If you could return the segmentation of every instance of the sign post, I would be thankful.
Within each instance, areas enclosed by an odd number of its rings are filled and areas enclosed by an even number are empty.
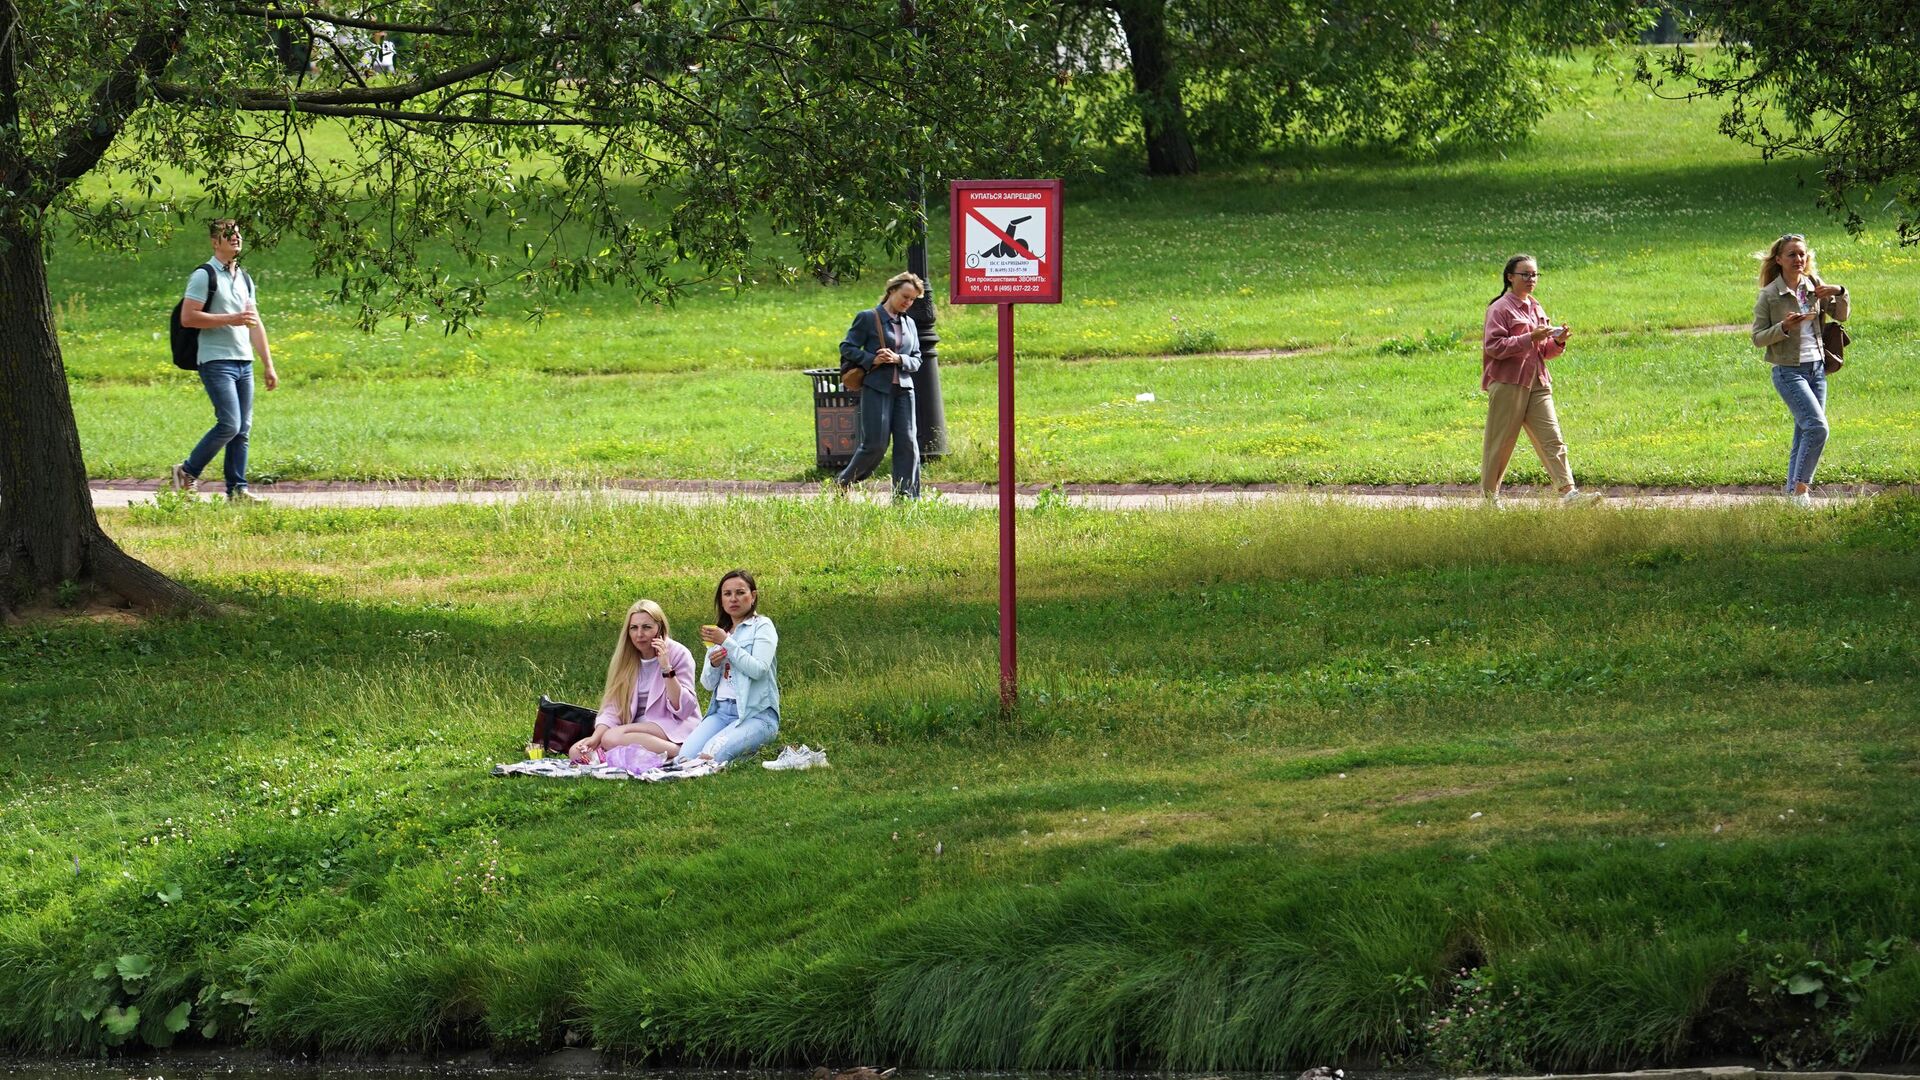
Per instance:
[[[1000,695],[1003,710],[1011,710],[1017,699],[1015,544],[1014,304],[1061,302],[1061,249],[1062,183],[1056,180],[963,180],[950,183],[950,304],[994,304],[998,306],[1000,582]]]

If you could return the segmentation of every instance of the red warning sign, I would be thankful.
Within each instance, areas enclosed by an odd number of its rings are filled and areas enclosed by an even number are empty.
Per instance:
[[[1062,184],[1057,180],[963,180],[950,183],[950,302],[956,304],[1059,303],[1061,299],[1060,253]]]

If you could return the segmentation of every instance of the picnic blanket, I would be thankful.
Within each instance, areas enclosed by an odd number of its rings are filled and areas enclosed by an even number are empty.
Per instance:
[[[587,778],[606,780],[642,780],[650,782],[685,779],[711,775],[724,770],[726,764],[700,760],[682,768],[654,767],[637,773],[606,763],[578,764],[564,758],[543,758],[496,764],[491,771],[494,776],[526,775],[568,779]]]
[[[628,780],[639,779],[637,775],[608,764],[575,764],[564,757],[535,760],[523,760],[497,764],[490,770],[494,776],[517,775],[526,775],[556,778],[589,778],[607,780]]]

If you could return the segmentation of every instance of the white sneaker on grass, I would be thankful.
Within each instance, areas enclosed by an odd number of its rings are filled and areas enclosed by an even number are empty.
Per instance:
[[[778,771],[804,768],[809,751],[804,745],[797,747],[789,745],[783,748],[781,752],[774,760],[762,762],[763,768]]]
[[[1810,492],[1792,492],[1787,497],[1789,504],[1797,508],[1806,509],[1812,509],[1814,504]]]
[[[809,748],[804,743],[797,747],[787,745],[776,759],[762,763],[763,767],[770,770],[803,770],[828,765],[827,758],[823,751]]]
[[[1593,506],[1604,500],[1604,494],[1597,492],[1591,492],[1583,491],[1575,487],[1561,494],[1560,501],[1563,506]]]

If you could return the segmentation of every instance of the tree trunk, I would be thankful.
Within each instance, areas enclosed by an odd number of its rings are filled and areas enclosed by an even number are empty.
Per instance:
[[[1174,69],[1166,21],[1165,0],[1121,0],[1113,5],[1128,45],[1133,82],[1141,110],[1149,173],[1158,176],[1195,174],[1198,170],[1197,156],[1187,131],[1178,73]]]
[[[10,224],[0,224],[0,388],[0,550],[0,609],[67,582],[100,587],[149,610],[212,609],[184,587],[123,552],[101,529],[93,509],[60,349],[52,319],[42,238]]]

